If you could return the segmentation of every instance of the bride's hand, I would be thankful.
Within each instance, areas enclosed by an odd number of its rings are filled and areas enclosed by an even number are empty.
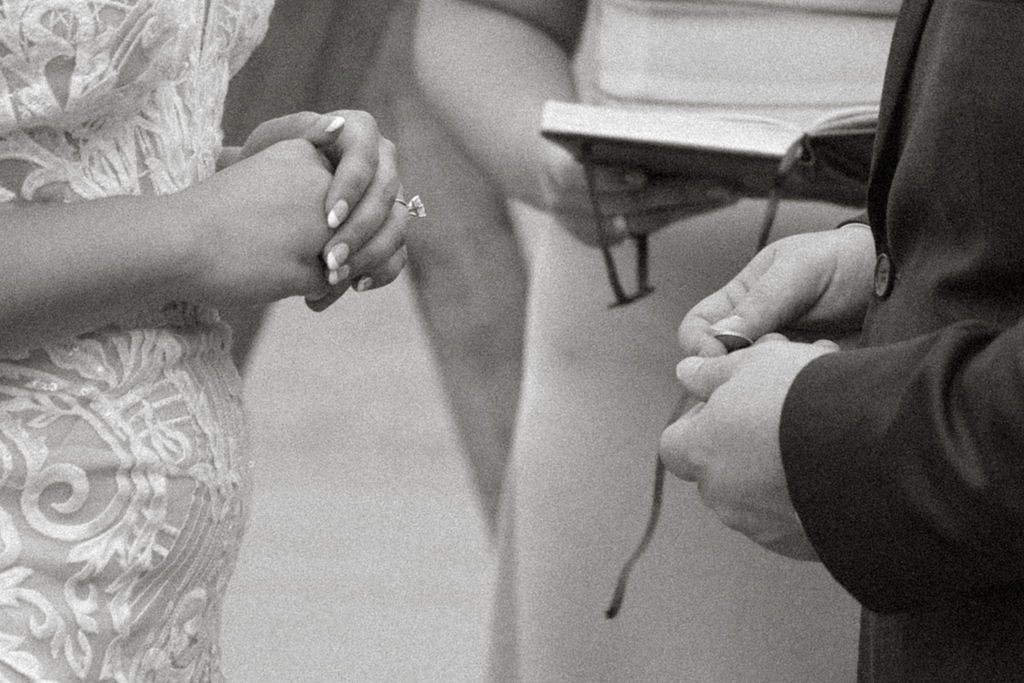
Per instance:
[[[313,146],[302,140],[290,140],[273,145],[188,188],[159,198],[157,218],[179,228],[181,236],[180,274],[174,281],[183,289],[174,296],[223,308],[263,305],[292,295],[321,296],[328,293],[319,252],[329,232],[322,204],[333,178],[326,162]]]
[[[406,263],[404,232],[409,216],[405,207],[395,200],[401,199],[402,188],[398,179],[395,146],[380,134],[375,119],[365,112],[344,110],[321,114],[302,112],[266,121],[252,132],[237,155],[243,159],[279,141],[300,138],[312,143],[334,168],[334,176],[326,196],[324,209],[329,227],[337,230],[325,244],[322,253],[324,261],[329,267],[325,276],[334,280],[325,298],[306,301],[315,310],[324,310],[352,284],[360,291],[385,285],[396,278]]]
[[[651,233],[681,219],[724,207],[736,201],[737,195],[717,181],[708,179],[660,176],[652,177],[637,169],[599,165],[593,168],[592,177],[603,230],[603,236],[594,218],[594,204],[584,167],[561,147],[550,145],[545,163],[544,194],[547,204],[566,229],[586,244],[597,245],[604,241],[614,244],[631,235]]]

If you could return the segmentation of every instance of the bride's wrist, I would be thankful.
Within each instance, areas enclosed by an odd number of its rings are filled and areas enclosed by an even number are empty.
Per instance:
[[[150,211],[149,227],[153,231],[150,256],[152,282],[166,300],[184,300],[207,304],[203,282],[207,279],[212,263],[211,252],[215,250],[209,231],[209,218],[190,189],[177,193],[154,198],[154,205]]]

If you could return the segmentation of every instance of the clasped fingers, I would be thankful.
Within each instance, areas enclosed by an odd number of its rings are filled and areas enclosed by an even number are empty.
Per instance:
[[[405,229],[410,218],[409,208],[401,195],[402,187],[398,178],[394,144],[382,137],[379,143],[379,155],[373,179],[354,204],[344,199],[340,200],[329,216],[328,224],[337,231],[324,246],[324,259],[329,269],[337,272],[339,280],[351,279],[357,276],[368,275],[393,261],[393,255],[403,247],[405,239]],[[339,180],[339,170],[335,175],[331,190],[335,193]],[[384,278],[377,285],[392,280],[393,276]]]
[[[337,228],[346,221],[356,207],[366,201],[373,202],[374,196],[368,196],[370,190],[390,183],[396,192],[398,187],[396,155],[395,146],[386,138],[381,135],[375,119],[369,113],[358,111],[338,111],[331,114],[344,122],[330,142],[321,148],[334,165],[334,177],[325,201],[325,209],[330,227]]]
[[[406,265],[405,231],[411,217],[406,207],[400,202],[393,200],[388,204],[387,214],[380,220],[372,212],[355,214],[336,235],[329,240],[323,251],[323,261],[326,267],[325,276],[328,288],[324,296],[307,298],[307,304],[315,311],[324,310],[342,295],[350,286],[361,292],[386,285],[396,279]],[[368,238],[359,234],[359,230],[368,230]],[[361,244],[355,252],[351,249],[350,244]]]

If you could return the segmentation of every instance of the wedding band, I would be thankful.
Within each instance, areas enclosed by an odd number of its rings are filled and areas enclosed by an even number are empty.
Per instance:
[[[710,329],[715,339],[722,343],[725,348],[727,353],[751,346],[754,342],[750,338],[740,333],[723,329],[713,324]]]
[[[407,201],[399,198],[395,198],[395,202],[405,206],[409,215],[420,218],[425,217],[426,213],[424,204],[419,195],[415,195]]]

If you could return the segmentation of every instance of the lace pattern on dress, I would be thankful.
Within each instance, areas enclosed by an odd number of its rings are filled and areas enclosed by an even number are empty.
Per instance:
[[[218,637],[221,602],[245,524],[250,464],[246,461],[239,377],[229,358],[229,332],[212,309],[178,302],[73,339],[0,357],[0,681],[220,681]],[[264,34],[272,0],[0,0],[0,200],[16,211],[21,202],[74,202],[128,194],[162,194],[178,191],[213,174],[221,142],[219,122],[228,81]]]

